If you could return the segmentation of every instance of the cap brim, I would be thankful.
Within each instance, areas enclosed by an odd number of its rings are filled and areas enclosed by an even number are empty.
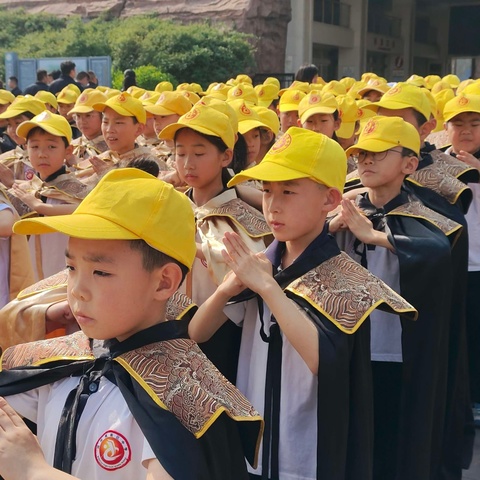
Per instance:
[[[26,121],[21,124],[17,127],[16,134],[20,137],[26,139],[29,132],[34,128],[38,127],[47,132],[55,136],[63,137],[67,139],[70,144],[71,137],[65,135],[65,133],[47,124],[30,121]]]
[[[303,178],[310,178],[310,176],[302,172],[265,160],[259,164],[251,168],[242,171],[236,175],[229,181],[227,186],[230,187],[249,180],[256,180],[261,181],[276,182],[293,180]]]
[[[292,111],[298,111],[299,107],[298,108],[298,104],[279,104],[279,111],[283,113],[285,112]]]
[[[174,140],[177,131],[183,128],[189,128],[195,131],[208,135],[210,135],[221,138],[224,141],[228,148],[232,149],[234,146],[234,138],[232,138],[233,143],[229,144],[221,137],[213,131],[202,126],[196,125],[175,123],[165,127],[158,136],[158,138],[166,140]]]
[[[176,112],[168,109],[163,106],[159,105],[148,105],[146,106],[144,105],[145,110],[150,113],[154,115],[168,116],[177,114],[179,115],[183,115]]]
[[[97,111],[91,106],[87,106],[85,105],[83,106],[78,106],[73,108],[68,112],[69,114],[76,113],[89,113],[93,111]]]
[[[257,120],[244,120],[238,122],[238,132],[243,135],[244,134],[256,128],[268,128],[268,126],[262,122]]]
[[[61,215],[20,220],[14,224],[13,231],[18,234],[30,235],[33,234],[42,234],[58,232],[72,237],[85,239],[100,240],[132,240],[140,238],[137,235],[114,223],[101,217],[89,214],[83,214],[79,214]]]
[[[386,142],[380,139],[366,139],[350,147],[346,151],[346,155],[349,156],[355,153],[360,150],[372,152],[381,152],[400,146],[397,144],[393,144],[390,142]]]
[[[112,105],[105,103],[97,103],[92,106],[93,109],[100,112],[103,112],[107,107],[112,109],[113,110],[117,113],[123,116],[129,116],[133,117],[136,115],[134,115],[129,111],[122,107],[117,105]]]
[[[338,137],[347,139],[352,137],[355,131],[356,120],[355,122],[346,122],[342,121],[340,125],[340,126],[336,132],[336,136]]]
[[[475,113],[480,113],[480,108],[476,108],[472,107],[468,108],[468,104],[467,104],[464,109],[460,109],[456,111],[452,112],[447,112],[443,111],[443,118],[444,122],[447,122],[451,120],[458,115],[468,112]]]
[[[9,109],[4,112],[1,114],[0,115],[0,119],[5,119],[12,118],[25,113],[28,111],[25,109],[18,110],[9,108]]]
[[[303,123],[309,118],[313,115],[318,114],[333,114],[337,109],[332,107],[318,106],[320,107],[315,107],[307,110],[300,118],[301,119],[301,123]]]

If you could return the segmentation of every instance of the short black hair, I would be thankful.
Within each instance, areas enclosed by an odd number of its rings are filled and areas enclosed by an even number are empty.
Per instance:
[[[319,75],[319,71],[317,66],[313,64],[305,64],[300,67],[296,73],[295,78],[295,80],[305,82],[312,83],[313,78],[317,75]]]
[[[9,80],[16,82],[18,85],[18,78],[15,76],[11,76],[10,75]]]
[[[81,80],[86,78],[86,79],[90,80],[89,74],[88,73],[84,71],[81,71],[77,73],[76,78],[77,80]]]
[[[131,160],[127,165],[128,168],[136,168],[152,175],[155,177],[159,176],[160,169],[159,165],[154,159],[146,157],[140,157],[133,160]]]
[[[420,112],[414,108],[412,107],[413,114],[417,123],[418,128],[419,127],[425,123],[426,121],[427,123],[427,118]]]
[[[61,71],[57,69],[58,70],[54,70],[47,74],[52,77],[53,80],[55,80],[59,78],[61,74]]]
[[[27,134],[26,140],[27,138],[27,140],[35,133],[47,134],[48,132],[43,129],[40,127],[33,127]],[[69,143],[67,139],[68,138],[61,136],[63,137],[59,137],[62,139],[66,149],[67,148],[68,148],[70,144]],[[28,113],[30,112],[25,112]]]
[[[70,61],[65,61],[60,64],[60,69],[62,74],[64,75],[68,75],[76,68],[76,64],[74,62]]]
[[[36,75],[37,81],[41,81],[45,79],[46,76],[47,78],[47,71],[43,69],[39,69],[38,71],[37,69]]]
[[[408,157],[414,156],[417,157],[418,155],[417,153],[410,149],[405,147],[402,147],[402,151],[401,153],[403,157],[407,156]]]
[[[135,251],[139,251],[142,255],[142,261],[143,267],[147,272],[151,272],[155,269],[163,266],[169,263],[174,263],[180,267],[182,274],[180,285],[184,280],[189,271],[189,268],[177,260],[166,254],[152,247],[142,239],[137,239],[139,240],[129,240],[130,248]]]

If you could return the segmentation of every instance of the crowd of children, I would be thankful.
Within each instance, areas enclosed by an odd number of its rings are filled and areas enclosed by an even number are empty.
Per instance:
[[[211,85],[159,83],[154,92],[132,85],[118,91],[93,84],[77,85],[69,71],[55,85],[55,95],[43,88],[32,94],[14,96],[0,90],[0,238],[0,476],[8,479],[82,479],[419,480],[460,480],[472,459],[475,426],[480,426],[480,325],[478,318],[480,275],[480,81],[413,75],[404,82],[392,83],[372,73],[324,82],[313,65],[306,65],[286,89],[273,76],[255,87],[247,74]]]

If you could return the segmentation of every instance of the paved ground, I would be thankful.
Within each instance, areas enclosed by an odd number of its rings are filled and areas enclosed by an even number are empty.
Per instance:
[[[480,429],[476,428],[476,433],[474,455],[470,469],[464,472],[462,479],[465,480],[480,480]]]

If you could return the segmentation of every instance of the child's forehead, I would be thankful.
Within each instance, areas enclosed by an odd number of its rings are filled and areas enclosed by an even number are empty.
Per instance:
[[[125,116],[120,114],[110,107],[106,107],[103,112],[103,117],[110,119],[115,119],[119,118],[124,119],[129,119],[133,122],[134,117],[132,116]]]

